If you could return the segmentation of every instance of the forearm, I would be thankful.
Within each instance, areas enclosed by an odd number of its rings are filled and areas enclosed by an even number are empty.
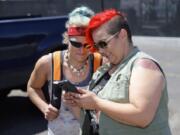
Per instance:
[[[105,100],[98,98],[98,100],[96,102],[96,108],[107,115],[108,116],[117,121],[121,122],[125,124],[136,126],[143,127],[147,126],[151,121],[152,120],[151,116],[148,115],[148,112],[143,111],[139,109],[135,106],[133,104],[127,103],[117,103],[110,101]]]
[[[28,95],[32,102],[39,108],[42,113],[44,113],[45,109],[46,107],[47,109],[48,103],[46,101],[44,94],[43,94],[42,90],[39,89],[38,91],[36,88],[36,90],[30,87],[28,89]]]

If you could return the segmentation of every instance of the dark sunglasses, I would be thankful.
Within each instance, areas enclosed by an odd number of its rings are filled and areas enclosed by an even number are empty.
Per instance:
[[[116,32],[116,33],[112,35],[105,40],[103,40],[105,41],[101,40],[97,43],[94,43],[94,47],[98,50],[101,48],[102,49],[106,48],[108,44],[115,36],[119,34],[119,32]]]
[[[86,43],[82,44],[81,42],[77,42],[75,41],[69,40],[72,46],[77,47],[75,48],[79,48],[83,47],[87,49],[91,48],[90,47],[90,45]]]

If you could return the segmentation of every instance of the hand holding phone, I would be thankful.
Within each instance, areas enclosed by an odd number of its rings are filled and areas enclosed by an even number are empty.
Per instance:
[[[61,80],[63,81],[54,81],[52,87],[52,91],[51,104],[58,109],[60,109],[61,105],[61,100],[62,90],[66,91],[67,92],[72,92],[79,93],[77,89],[70,81],[66,80]]]

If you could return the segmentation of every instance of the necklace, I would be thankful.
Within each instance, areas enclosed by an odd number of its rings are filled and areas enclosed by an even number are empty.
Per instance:
[[[68,52],[66,52],[64,56],[64,60],[67,64],[67,65],[73,73],[74,73],[79,77],[81,76],[79,75],[84,75],[86,70],[87,62],[87,60],[80,68],[76,68],[70,63],[68,55]]]

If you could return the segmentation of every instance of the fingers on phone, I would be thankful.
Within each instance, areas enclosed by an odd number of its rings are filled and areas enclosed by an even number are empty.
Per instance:
[[[80,99],[80,94],[76,94],[73,96],[77,99]]]

